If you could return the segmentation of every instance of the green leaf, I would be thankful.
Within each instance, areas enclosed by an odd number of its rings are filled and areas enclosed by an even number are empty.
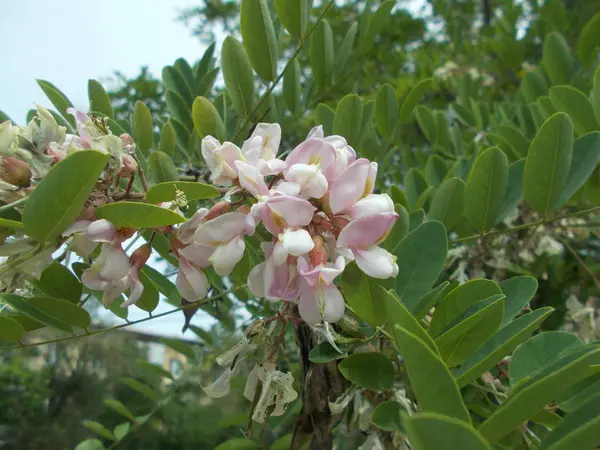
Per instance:
[[[382,391],[391,388],[393,383],[395,370],[391,361],[381,353],[366,352],[364,353],[355,353],[342,361],[338,366],[342,375],[351,382],[361,387],[376,391]]]
[[[511,322],[499,330],[470,356],[455,374],[457,381],[461,387],[476,379],[509,354],[522,342],[529,337],[554,310],[552,307],[545,307],[526,314]]]
[[[22,218],[26,233],[40,242],[44,242],[55,239],[69,226],[73,223],[80,214],[82,209],[105,166],[110,156],[93,150],[84,150],[70,155],[51,168],[29,197],[24,209]]]
[[[573,148],[573,127],[570,117],[563,113],[556,113],[545,121],[532,142],[525,165],[524,174],[524,198],[529,205],[544,216],[560,205],[558,200],[566,182],[571,164]]]
[[[203,340],[206,345],[211,346],[213,345],[213,338],[210,333],[205,330],[204,329],[194,325],[190,325],[189,328],[191,330],[201,339]]]
[[[440,302],[433,314],[429,331],[430,335],[435,337],[440,335],[443,331],[472,305],[477,302],[503,293],[500,287],[493,280],[483,279],[473,279],[459,286],[446,295]]]
[[[294,115],[300,111],[301,101],[301,76],[299,63],[295,59],[284,73],[283,84],[283,95],[287,109]]]
[[[151,186],[146,195],[146,200],[151,203],[156,203],[172,201],[175,199],[176,191],[178,190],[184,193],[188,201],[193,200],[197,200],[211,198],[218,196],[219,192],[214,186],[197,182],[175,181],[160,183]]]
[[[338,48],[335,63],[334,70],[334,74],[336,78],[340,76],[343,72],[345,68],[352,51],[356,35],[358,28],[358,22],[354,22],[347,31],[341,44]]]
[[[410,219],[409,214],[405,207],[399,204],[395,204],[395,212],[399,215],[391,231],[384,241],[383,245],[385,249],[392,253],[396,252],[397,247],[402,240],[408,233],[410,229]]]
[[[49,297],[33,297],[25,300],[31,305],[40,311],[65,323],[76,326],[83,329],[87,329],[91,322],[91,318],[88,312],[81,307],[66,300]]]
[[[105,450],[105,448],[102,443],[102,442],[97,439],[87,439],[79,443],[75,449],[76,450]]]
[[[410,417],[406,417],[403,422],[406,428],[411,447],[415,450],[491,450],[491,448],[482,436],[472,427],[464,421],[438,414],[424,412],[415,414]]]
[[[462,222],[463,201],[465,185],[463,181],[454,177],[443,181],[435,193],[433,198],[427,215],[430,220],[437,220],[443,223],[447,230],[451,230]]]
[[[525,164],[525,159],[521,159],[510,164],[509,168],[507,186],[498,217],[496,222],[501,222],[516,208],[518,204],[523,198],[523,180]]]
[[[125,201],[122,201],[104,205],[96,209],[96,213],[97,217],[106,219],[118,227],[147,228],[161,227],[181,223],[185,221],[185,217],[173,211],[156,205]]]
[[[403,430],[400,413],[404,410],[398,401],[384,401],[378,405],[373,412],[371,420],[372,423],[379,428],[386,431],[401,431]]]
[[[349,264],[342,274],[342,291],[347,303],[361,319],[373,326],[381,324],[385,318],[383,309],[383,305],[380,298],[381,294],[377,287],[382,281],[371,278],[367,276],[360,270],[356,264]]]
[[[355,146],[361,130],[362,110],[362,101],[356,94],[349,94],[340,101],[337,107],[333,124],[333,134],[344,136],[350,146]]]
[[[118,425],[114,428],[114,433],[115,437],[119,440],[122,440],[129,432],[131,427],[129,422],[125,422]]]
[[[195,85],[195,76],[192,68],[189,64],[185,59],[180,57],[175,62],[173,66],[182,76],[190,89],[190,91],[194,89]]]
[[[395,204],[399,204],[406,208],[408,208],[408,201],[405,193],[399,186],[395,185],[391,185],[388,191],[388,193],[392,199]]]
[[[454,281],[451,283],[444,281],[421,297],[413,313],[416,318],[420,319],[426,315],[434,305],[435,305],[451,291],[458,286],[458,282]]]
[[[322,19],[317,25],[311,36],[309,52],[310,61],[315,81],[320,87],[327,87],[332,83],[334,60],[334,53],[332,29],[329,23],[326,19]]]
[[[600,440],[600,393],[587,401],[575,411],[567,415],[566,417],[541,443],[540,450],[568,450],[572,449],[583,450],[591,450],[596,449]]]
[[[310,15],[312,7],[312,1],[308,0],[274,0],[275,8],[279,19],[284,28],[296,39],[301,40],[305,32],[310,20]]]
[[[151,312],[155,310],[158,305],[159,301],[159,295],[158,290],[156,286],[151,279],[150,280],[144,271],[140,271],[139,278],[142,283],[144,287],[141,295],[139,300],[134,304],[139,308],[147,312]]]
[[[117,440],[113,433],[103,425],[97,422],[88,420],[85,420],[81,423],[84,427],[92,431],[102,437],[113,441]]]
[[[252,66],[259,76],[266,82],[274,80],[276,76],[278,56],[277,55],[277,43],[273,25],[266,0],[242,0],[240,14],[240,29],[244,46],[248,54]]]
[[[568,114],[572,121],[577,134],[582,135],[588,132],[596,130],[599,128],[594,116],[594,110],[592,104],[582,92],[570,86],[555,86],[550,89],[550,99],[556,111]]]
[[[288,450],[291,446],[293,435],[292,433],[289,433],[283,436],[282,436],[275,441],[273,443],[269,449],[270,450]]]
[[[589,367],[597,362],[600,355],[600,348],[589,352],[552,372],[521,389],[509,397],[478,429],[489,442],[494,442],[505,435],[541,410],[547,403],[556,398],[570,386],[592,374]]]
[[[448,172],[448,168],[444,160],[440,156],[436,155],[431,155],[428,159],[425,168],[425,173],[428,184],[436,187],[440,185],[445,178]]]
[[[542,96],[537,99],[537,104],[545,121],[556,112],[556,111],[551,101],[549,96]]]
[[[451,105],[453,111],[454,111],[455,115],[459,122],[461,122],[464,126],[471,127],[476,127],[476,122],[474,117],[470,110],[466,106],[456,103]]]
[[[571,351],[583,346],[583,342],[575,335],[566,332],[558,331],[549,331],[537,335],[517,347],[512,356],[509,371],[511,385],[516,386],[522,381],[534,376],[542,371]]]
[[[474,163],[466,183],[464,195],[464,213],[468,221],[478,232],[483,232],[494,225],[499,214],[505,194],[507,185],[509,168],[506,156],[498,147],[491,147],[480,154]]]
[[[140,359],[136,361],[137,366],[141,369],[158,376],[167,378],[174,379],[173,375],[169,372],[158,365],[149,362],[143,359]]]
[[[166,89],[173,91],[180,95],[186,105],[191,105],[194,97],[192,89],[186,81],[182,73],[172,66],[165,66],[162,71],[162,76]]]
[[[332,133],[334,120],[335,116],[335,112],[326,104],[320,103],[317,107],[315,112],[316,122],[317,125],[322,125],[325,135],[329,135]]]
[[[416,119],[419,126],[426,138],[430,143],[435,143],[436,139],[436,125],[434,112],[428,107],[423,105],[417,105],[414,109]]]
[[[60,114],[68,123],[71,127],[75,128],[76,125],[75,118],[67,112],[67,109],[73,107],[73,105],[63,92],[53,84],[45,80],[37,79],[38,84],[50,101]]]
[[[410,231],[412,231],[422,224],[424,221],[425,217],[425,213],[423,209],[418,209],[420,210],[412,211],[409,215]]]
[[[149,151],[153,146],[153,129],[152,116],[150,110],[141,100],[136,101],[133,116],[133,136],[137,146],[144,155],[147,155]]]
[[[393,131],[398,115],[398,103],[394,89],[390,84],[386,83],[381,86],[377,93],[375,104],[375,120],[377,128],[380,134],[389,140]]]
[[[559,406],[561,410],[570,413],[574,411],[588,399],[600,392],[600,374],[596,374],[580,382],[575,384],[568,389],[560,396],[556,400],[556,402]]]
[[[190,132],[184,124],[173,118],[172,117],[169,121],[172,125],[175,131],[175,134],[177,145],[182,153],[185,155],[189,154],[190,150]]]
[[[535,102],[538,97],[548,94],[548,87],[543,77],[539,73],[532,71],[528,71],[525,75],[522,82],[522,88],[523,94],[525,98],[528,103]]]
[[[196,360],[196,354],[194,348],[188,344],[178,339],[168,338],[164,337],[159,340],[169,347],[177,352],[182,354],[187,357],[188,360]]]
[[[216,44],[214,41],[206,50],[198,63],[194,66],[194,74],[196,83],[202,80],[209,70],[213,65],[214,61],[213,57]],[[194,94],[199,95],[198,90]]]
[[[222,142],[225,138],[226,133],[224,124],[218,112],[211,102],[206,97],[197,97],[193,104],[192,112],[194,127],[200,137],[211,136],[215,137]]]
[[[175,181],[179,179],[179,172],[172,159],[169,155],[161,151],[153,151],[148,158],[149,174],[154,183],[161,183]]]
[[[503,322],[502,321],[503,326],[509,323],[512,319],[520,314],[536,293],[538,284],[536,279],[530,276],[517,276],[501,281],[499,285],[506,297],[506,304]]]
[[[409,204],[412,209],[420,209],[415,207],[418,199],[428,187],[428,184],[425,175],[419,170],[415,168],[410,168],[406,174],[404,183],[406,190],[406,194]]]
[[[396,252],[399,273],[396,279],[396,290],[402,301],[409,311],[413,312],[421,297],[428,292],[438,277],[446,260],[447,248],[447,234],[443,225],[436,221],[428,221],[415,229],[406,236],[398,246]]]
[[[165,97],[168,109],[171,113],[174,119],[175,119],[183,125],[185,126],[188,131],[192,130],[194,126],[188,105],[182,97],[176,92],[171,90],[167,90]],[[197,97],[194,103],[197,101]]]
[[[235,108],[242,117],[249,118],[254,106],[254,78],[248,54],[240,42],[231,36],[227,36],[222,46],[221,55],[221,62],[224,80],[228,95]]]
[[[63,298],[75,304],[80,301],[82,290],[82,285],[76,276],[65,266],[55,261],[43,271],[39,280],[34,282],[35,286],[48,296],[58,298]]]
[[[13,294],[0,294],[0,300],[5,303],[8,304],[16,310],[21,312],[33,319],[48,326],[50,326],[69,333],[73,332],[72,327],[68,324],[54,316],[54,311],[52,315],[51,315],[37,308],[29,302],[30,299],[26,299]],[[74,306],[70,302],[69,305]]]
[[[176,133],[171,121],[167,121],[162,127],[160,135],[159,150],[164,153],[170,156],[174,158],[176,146]]]
[[[181,302],[181,297],[175,285],[166,277],[161,273],[154,269],[149,265],[145,265],[141,270],[149,281],[151,281],[154,286],[159,292],[165,296],[168,302],[176,306],[180,306]]]
[[[438,354],[438,350],[435,344],[429,335],[414,316],[408,311],[401,301],[392,290],[387,291],[383,287],[379,287],[378,293],[382,301],[384,311],[387,324],[386,328],[388,332],[392,337],[398,346],[402,336],[397,336],[396,332],[397,330],[396,325],[400,326],[405,330],[410,332],[423,341],[434,353]]]
[[[394,0],[385,0],[375,12],[366,23],[366,30],[360,40],[361,44],[361,51],[368,51],[373,45],[375,43],[376,37],[384,28],[390,20],[391,11],[397,2]]]
[[[562,205],[569,201],[591,176],[600,160],[600,132],[592,132],[578,138],[574,142],[571,166],[564,186],[560,193],[556,203],[558,205]]]
[[[330,361],[338,359],[342,359],[348,357],[347,353],[341,353],[336,350],[329,342],[325,341],[320,344],[316,346],[310,351],[309,356],[309,360],[315,363],[320,364],[326,363]]]
[[[400,122],[406,124],[410,122],[413,111],[418,103],[433,83],[433,79],[429,78],[421,81],[416,84],[405,99],[400,109],[399,116]],[[419,118],[417,117],[419,124],[422,128]],[[427,136],[430,141],[434,141],[428,137]],[[435,133],[434,129],[432,137]]]
[[[470,416],[464,404],[458,387],[448,368],[436,353],[419,338],[400,326],[396,326],[396,342],[405,365],[410,381],[412,389],[417,399],[420,409],[425,412],[435,412],[459,419],[470,424]]]
[[[591,98],[593,103],[593,107],[597,123],[600,123],[600,64],[595,72],[593,79],[593,85],[592,96]]]
[[[88,96],[90,104],[90,111],[98,111],[111,118],[114,118],[114,115],[110,99],[108,95],[101,84],[97,80],[90,79],[88,82]]]
[[[511,147],[514,151],[517,154],[521,157],[526,157],[530,146],[530,141],[519,129],[509,125],[497,125],[496,130],[506,141]]]
[[[216,450],[258,450],[262,447],[256,442],[246,438],[234,438],[220,444],[213,449]]]
[[[556,32],[552,32],[546,36],[543,46],[542,61],[543,66],[553,85],[554,84],[568,84],[572,77],[574,72],[574,67],[570,49],[566,41],[562,35]]]
[[[19,221],[2,218],[0,218],[0,228],[19,229],[23,229],[24,227],[23,223]]]
[[[219,68],[214,68],[203,77],[199,82],[196,89],[196,95],[204,96],[211,95],[214,84],[219,74],[220,70]]]
[[[0,340],[4,340],[13,342],[17,342],[21,340],[25,331],[22,325],[18,321],[11,318],[5,317],[0,316]]]
[[[158,397],[157,392],[152,388],[136,379],[127,377],[121,379],[121,382],[125,384],[142,395],[146,397],[151,400],[155,401]]]
[[[135,417],[123,403],[115,399],[107,399],[104,401],[104,405],[119,414],[129,419],[133,422],[137,422]]]
[[[597,47],[600,47],[600,12],[598,12],[587,22],[580,34],[577,44],[577,53],[580,59],[584,64],[588,64],[594,60],[597,53]]]

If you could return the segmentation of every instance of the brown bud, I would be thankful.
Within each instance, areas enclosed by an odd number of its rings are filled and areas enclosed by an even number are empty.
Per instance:
[[[0,177],[6,182],[19,187],[26,187],[30,186],[32,173],[28,165],[23,161],[10,156],[2,158],[0,173]]]
[[[150,244],[146,243],[135,250],[130,257],[130,265],[140,267],[146,263],[152,253],[152,249]]]
[[[209,211],[204,218],[204,221],[207,221],[217,217],[230,211],[231,209],[231,203],[224,201],[220,201],[213,206]]]
[[[249,214],[251,209],[249,205],[240,205],[236,210],[236,212],[239,212],[245,214]]]
[[[325,242],[321,236],[313,236],[314,247],[309,254],[310,259],[313,266],[318,266],[327,262],[328,258],[328,251]]]
[[[118,232],[123,239],[124,240],[129,238],[133,236],[137,230],[136,228],[125,227],[118,229]]]
[[[134,157],[125,153],[123,156],[123,166],[120,173],[121,176],[126,177],[130,176],[136,173],[138,169],[138,164]]]

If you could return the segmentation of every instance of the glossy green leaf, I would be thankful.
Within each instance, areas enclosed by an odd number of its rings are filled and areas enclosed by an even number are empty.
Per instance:
[[[390,19],[391,11],[396,4],[396,0],[385,0],[379,7],[369,19],[369,20],[365,22],[366,26],[366,30],[360,30],[362,35],[360,40],[361,44],[361,50],[364,51],[369,50],[375,42],[377,35],[383,31]]]
[[[572,77],[574,72],[574,67],[570,49],[564,37],[560,34],[556,32],[552,32],[546,36],[543,46],[542,61],[543,66],[553,85],[554,84],[568,84]]]
[[[425,213],[423,209],[421,209],[414,211],[410,212],[409,217],[410,231],[412,231],[422,224],[424,221],[425,217]]]
[[[109,97],[101,84],[97,80],[89,79],[88,82],[88,96],[90,104],[90,111],[98,111],[111,118],[114,118],[113,108]]]
[[[406,195],[411,209],[420,209],[415,207],[418,199],[428,187],[428,183],[426,178],[424,174],[419,170],[415,168],[410,168],[406,174],[404,183],[406,190]]]
[[[395,204],[399,204],[405,207],[406,208],[408,208],[408,201],[405,193],[399,186],[395,185],[391,185],[389,189],[388,193],[392,199]]]
[[[188,360],[196,360],[196,352],[192,346],[178,339],[164,337],[159,340],[163,343],[177,352],[182,354],[187,357]]]
[[[335,116],[335,112],[327,105],[320,103],[317,107],[315,112],[316,122],[317,125],[322,125],[325,135],[329,135],[332,133],[334,120]]]
[[[114,433],[115,437],[119,440],[123,439],[129,432],[131,428],[131,426],[129,422],[125,422],[118,425],[114,428]]]
[[[358,28],[358,22],[354,22],[349,28],[345,35],[343,40],[341,44],[337,49],[337,51],[334,68],[335,76],[336,78],[343,74],[345,68],[352,51]]]
[[[137,146],[144,155],[147,155],[149,151],[153,146],[153,129],[152,116],[150,110],[143,102],[138,100],[136,101],[133,116],[133,129],[134,131],[133,136]]]
[[[198,83],[196,90],[196,95],[203,96],[207,96],[211,94],[215,83],[220,71],[220,68],[214,68],[205,75]]]
[[[174,158],[176,146],[176,133],[171,121],[167,121],[163,126],[160,133],[159,150],[164,153],[170,156]]]
[[[155,401],[158,397],[158,393],[152,388],[136,379],[127,377],[121,379],[121,382],[125,384],[142,395],[146,397],[151,400]]]
[[[361,319],[373,326],[383,323],[385,318],[381,296],[378,286],[382,281],[371,278],[367,276],[360,270],[356,264],[349,264],[342,274],[342,292],[347,303]]]
[[[422,98],[427,90],[429,89],[433,82],[433,79],[429,78],[420,81],[413,87],[408,95],[405,99],[400,109],[399,116],[400,122],[405,124],[410,122],[412,115],[413,111],[418,103]],[[431,140],[428,135],[428,139]],[[432,132],[435,134],[435,131]]]
[[[412,449],[417,450],[491,450],[491,448],[482,436],[473,427],[461,420],[443,415],[439,414],[425,412],[415,414],[410,417],[406,417],[404,422]]]
[[[528,71],[525,75],[522,82],[522,88],[523,94],[527,102],[535,102],[539,96],[547,95],[548,87],[543,77],[537,72],[533,71]]]
[[[427,160],[425,167],[425,174],[428,184],[436,187],[440,185],[445,178],[448,172],[448,168],[444,159],[437,155],[431,155]]]
[[[197,97],[193,104],[192,112],[194,127],[200,137],[211,136],[215,137],[221,141],[225,139],[225,127],[221,117],[212,103],[206,97]]]
[[[463,202],[465,185],[464,181],[454,177],[444,180],[434,195],[427,215],[430,220],[437,220],[443,223],[447,230],[451,230],[456,226],[460,224],[462,220]]]
[[[240,27],[243,43],[253,68],[262,79],[267,82],[275,80],[277,68],[277,45],[275,33],[269,11],[269,7],[266,0],[242,0],[240,12]]]
[[[140,297],[135,304],[138,308],[142,309],[143,311],[150,312],[154,311],[158,305],[159,301],[159,294],[157,288],[151,279],[147,276],[145,272],[141,271],[139,274],[139,278],[142,283],[144,288]]]
[[[545,121],[550,117],[557,112],[552,103],[549,96],[543,96],[538,98],[536,103],[539,107],[543,117]]]
[[[595,119],[593,106],[586,96],[580,91],[570,86],[555,86],[550,89],[550,99],[556,111],[568,114],[573,123],[575,130],[578,135],[582,135],[588,132],[596,130],[599,128],[598,124]]]
[[[145,275],[148,280],[152,282],[155,287],[161,294],[165,296],[168,302],[176,306],[181,306],[181,297],[176,287],[170,280],[157,270],[146,264],[141,270]]]
[[[179,172],[172,159],[169,155],[161,151],[152,151],[148,158],[149,174],[154,183],[161,183],[175,181],[179,179]]]
[[[175,131],[175,134],[177,146],[183,154],[188,154],[190,151],[190,140],[191,134],[184,124],[177,120],[172,117],[169,121],[172,125]]]
[[[35,307],[29,300],[13,294],[0,294],[0,300],[9,305],[18,311],[41,323],[66,332],[71,333],[73,332],[72,327],[68,324],[54,316],[54,314],[51,315]],[[69,305],[74,306],[70,302]]]
[[[168,109],[172,115],[174,119],[184,125],[188,131],[192,130],[194,126],[188,105],[182,97],[176,92],[171,90],[167,90],[165,97]],[[194,103],[196,103],[197,97]]]
[[[476,379],[509,354],[522,342],[529,337],[554,310],[550,307],[545,307],[526,314],[511,322],[499,330],[470,356],[455,374],[457,381],[461,387]]]
[[[36,187],[26,203],[22,218],[26,233],[40,242],[52,240],[59,236],[62,232],[76,220],[103,170],[110,156],[93,150],[85,151],[75,152],[55,165],[51,169]]]
[[[17,342],[21,340],[25,331],[22,325],[18,321],[11,318],[7,317],[0,316],[0,340],[4,340],[13,342]]]
[[[452,282],[444,281],[421,297],[413,313],[416,318],[420,319],[426,315],[434,305],[435,305],[451,291],[458,286],[458,282],[454,281]]]
[[[194,72],[192,68],[189,64],[184,58],[180,57],[174,62],[173,66],[183,77],[190,90],[193,90],[195,86],[195,76]]]
[[[580,34],[577,44],[577,54],[582,62],[586,64],[592,62],[597,54],[597,50],[600,45],[600,10],[587,22]]]
[[[340,101],[337,107],[333,124],[333,134],[344,136],[350,146],[356,146],[356,143],[361,130],[362,110],[362,101],[356,94],[349,94]]]
[[[413,312],[421,297],[428,292],[438,277],[445,263],[448,243],[446,230],[440,222],[434,221],[428,221],[415,229],[406,236],[398,246],[396,252],[399,273],[396,279],[396,290],[402,301],[409,311]]]
[[[50,82],[40,79],[36,79],[38,84],[50,101],[60,114],[68,123],[71,127],[75,128],[76,123],[74,117],[67,112],[67,109],[73,107],[73,105],[63,92],[60,89]]]
[[[211,198],[218,196],[219,192],[214,186],[198,182],[176,181],[169,182],[159,183],[150,187],[146,195],[147,202],[156,203],[172,201],[175,199],[176,191],[178,190],[184,193],[188,201],[193,200],[197,200]]]
[[[517,347],[512,356],[509,371],[511,385],[515,386],[525,379],[532,377],[539,373],[571,351],[583,346],[583,342],[575,335],[566,332],[558,331],[549,331],[536,335]]]
[[[301,40],[304,33],[310,20],[310,14],[312,7],[312,0],[275,0],[274,2],[276,11],[279,19],[284,28],[296,39]]]
[[[525,165],[524,174],[524,198],[529,205],[541,214],[546,215],[560,205],[557,203],[561,192],[565,185],[571,164],[573,149],[573,127],[570,117],[563,113],[556,113],[545,121],[532,142]]]
[[[556,402],[562,411],[570,413],[577,409],[588,399],[600,392],[600,373],[598,373],[575,384],[568,389],[560,396],[556,400]]]
[[[23,229],[24,227],[23,223],[19,221],[2,218],[0,218],[0,228],[17,229]]]
[[[512,319],[520,314],[536,293],[538,284],[536,279],[530,276],[517,276],[501,281],[499,285],[506,298],[506,304],[503,322],[503,325],[508,324]]]
[[[228,36],[223,43],[221,53],[221,61],[224,80],[228,95],[236,109],[242,117],[248,118],[252,112],[254,104],[254,78],[249,58],[243,45],[232,36]]]
[[[375,120],[379,133],[388,139],[390,138],[398,116],[398,103],[394,89],[390,84],[386,83],[381,86],[377,92],[375,104]]]
[[[322,19],[317,25],[311,36],[309,49],[310,61],[315,81],[319,86],[324,87],[329,86],[332,82],[334,62],[334,55],[333,38],[331,26],[326,19]]]
[[[432,143],[436,142],[436,125],[434,112],[428,107],[423,105],[419,105],[414,108],[415,116],[417,120],[418,125],[428,141]],[[404,103],[401,110],[401,114],[404,107]]]
[[[500,211],[507,187],[509,167],[505,154],[498,147],[491,147],[480,154],[473,165],[466,184],[464,194],[464,214],[471,225],[480,232],[490,229],[495,224]]]
[[[137,422],[136,418],[123,403],[115,399],[107,399],[104,401],[104,405],[114,411],[120,415],[125,417],[129,419],[134,422]]]
[[[371,419],[372,423],[379,428],[386,431],[400,431],[404,428],[402,426],[400,413],[404,410],[398,401],[384,401],[378,405],[373,412]]]
[[[510,164],[509,168],[506,192],[505,193],[498,215],[497,222],[503,221],[507,216],[513,212],[523,198],[523,180],[525,164],[525,159],[521,159]]]
[[[589,376],[592,372],[588,370],[591,365],[598,361],[600,354],[600,348],[587,353],[530,384],[512,395],[497,409],[491,415],[478,429],[489,442],[494,442],[521,425],[525,421],[534,415],[552,400],[556,398],[570,386]]]
[[[464,125],[468,127],[472,127],[476,126],[476,122],[474,117],[471,111],[465,106],[461,104],[456,103],[452,105],[452,109],[457,119]]]
[[[91,322],[91,318],[88,312],[81,307],[66,300],[49,297],[33,297],[25,300],[31,305],[38,310],[63,322],[83,329],[87,329]]]
[[[205,51],[200,60],[194,67],[194,74],[196,83],[198,83],[207,73],[213,65],[214,61],[213,57],[216,44],[214,41]],[[197,90],[195,93],[196,95],[200,95]]]
[[[194,98],[193,89],[188,83],[181,72],[173,66],[165,66],[162,71],[162,77],[166,88],[179,94],[184,101],[186,105],[191,105]]]
[[[481,300],[489,298],[496,295],[502,294],[501,288],[494,281],[486,279],[473,279],[459,286],[446,295],[439,303],[432,317],[431,324],[429,330],[430,335],[436,337],[462,314],[466,311],[468,307]]]
[[[530,146],[530,142],[528,138],[517,128],[509,125],[497,125],[496,130],[506,141],[511,147],[514,151],[520,157],[526,157]]]
[[[342,375],[348,380],[358,386],[375,391],[382,391],[391,388],[393,383],[395,370],[392,363],[387,357],[380,353],[365,352],[363,353],[355,353],[342,361],[338,367]]]
[[[81,299],[82,288],[81,282],[78,279],[67,267],[55,261],[43,271],[39,281],[34,285],[38,288],[45,294],[51,297],[64,299],[76,304]]]
[[[98,422],[87,420],[85,420],[81,423],[84,427],[92,431],[102,437],[113,441],[117,440],[113,433],[103,425]]]
[[[409,233],[410,227],[410,217],[408,212],[405,207],[399,204],[395,204],[395,212],[399,215],[391,231],[384,241],[383,246],[384,248],[394,254],[397,248],[397,247],[402,240]]]
[[[75,450],[105,450],[105,448],[100,440],[96,439],[86,439],[78,444]]]
[[[592,132],[578,138],[574,142],[571,166],[564,186],[560,193],[556,203],[558,205],[562,205],[569,201],[592,175],[600,159],[600,132]]]
[[[118,227],[147,228],[161,227],[181,223],[185,221],[185,217],[171,210],[155,205],[136,202],[122,201],[104,205],[96,209],[96,213],[97,217],[106,219]]]
[[[301,76],[299,63],[295,59],[284,73],[283,84],[283,95],[287,109],[293,114],[295,114],[300,111],[301,103]]]
[[[405,365],[410,381],[412,389],[416,397],[421,410],[425,412],[435,412],[459,419],[470,424],[470,416],[464,404],[458,387],[448,368],[436,353],[429,348],[421,339],[400,326],[396,326],[396,342]]]

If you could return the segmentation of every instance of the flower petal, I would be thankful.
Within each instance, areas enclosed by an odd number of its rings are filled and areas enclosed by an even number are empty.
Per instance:
[[[207,267],[211,265],[210,258],[215,251],[215,247],[196,243],[193,243],[179,250],[179,254],[197,267],[202,268]]]
[[[117,237],[117,232],[116,228],[112,223],[107,220],[103,219],[99,219],[92,222],[88,225],[87,232],[88,236],[92,241],[97,242],[114,242]]]
[[[386,194],[371,194],[363,198],[353,205],[350,211],[350,215],[353,220],[361,217],[377,215],[383,213],[394,213],[394,204],[391,198]]]
[[[233,374],[231,368],[227,368],[214,382],[209,385],[202,388],[206,395],[212,398],[221,398],[228,394],[230,389],[230,381]]]
[[[106,243],[102,245],[101,254],[98,259],[105,262],[100,270],[101,276],[109,280],[115,280],[120,279],[126,276],[130,269],[130,263],[129,258],[119,244],[115,245]]]
[[[179,258],[179,272],[176,281],[176,286],[182,297],[188,301],[193,302],[206,297],[209,288],[209,284],[207,279],[203,272],[196,269],[188,262],[184,258]]]
[[[296,257],[307,253],[314,248],[314,243],[312,238],[308,231],[304,229],[293,230],[289,228],[279,235],[280,242],[282,242],[287,252],[286,253]]]
[[[329,202],[331,210],[333,214],[338,214],[349,209],[364,196],[369,176],[370,166],[370,162],[364,158],[360,158],[353,163],[339,175],[330,188]]]
[[[396,257],[383,248],[376,246],[374,246],[367,249],[354,249],[355,260],[359,268],[367,275],[374,278],[385,279],[397,276],[399,268],[396,262]]]
[[[321,287],[322,293],[321,293],[323,300],[323,319],[330,323],[334,323],[338,321],[343,317],[345,310],[344,298],[337,287],[333,284],[329,284]]]
[[[242,161],[236,161],[235,165],[239,179],[240,185],[249,192],[256,197],[268,195],[269,191],[267,186],[264,180],[264,176],[257,167],[252,166]]]
[[[365,248],[378,243],[385,238],[393,226],[398,216],[397,213],[384,213],[373,216],[369,216],[363,217],[353,220],[346,225],[340,233],[337,240],[337,247]]]
[[[317,289],[305,283],[301,290],[298,306],[300,316],[310,325],[316,325],[322,321],[317,293]]]
[[[262,262],[251,269],[248,275],[248,287],[252,294],[257,297],[262,298],[266,297],[265,282],[265,275],[264,273],[267,262]]]
[[[228,276],[232,271],[237,263],[243,258],[245,247],[245,243],[242,237],[233,238],[228,244],[218,246],[210,258],[210,260],[216,272],[219,276]]]
[[[240,212],[229,212],[201,224],[195,231],[193,240],[197,243],[205,245],[212,245],[216,246],[228,242],[232,239],[243,234],[246,217],[246,215]]]

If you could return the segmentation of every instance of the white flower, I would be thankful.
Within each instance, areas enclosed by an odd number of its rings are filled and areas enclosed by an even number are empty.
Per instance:
[[[535,253],[540,256],[545,254],[550,256],[561,255],[564,249],[562,244],[550,236],[545,234],[539,241],[536,250],[535,248]]]

